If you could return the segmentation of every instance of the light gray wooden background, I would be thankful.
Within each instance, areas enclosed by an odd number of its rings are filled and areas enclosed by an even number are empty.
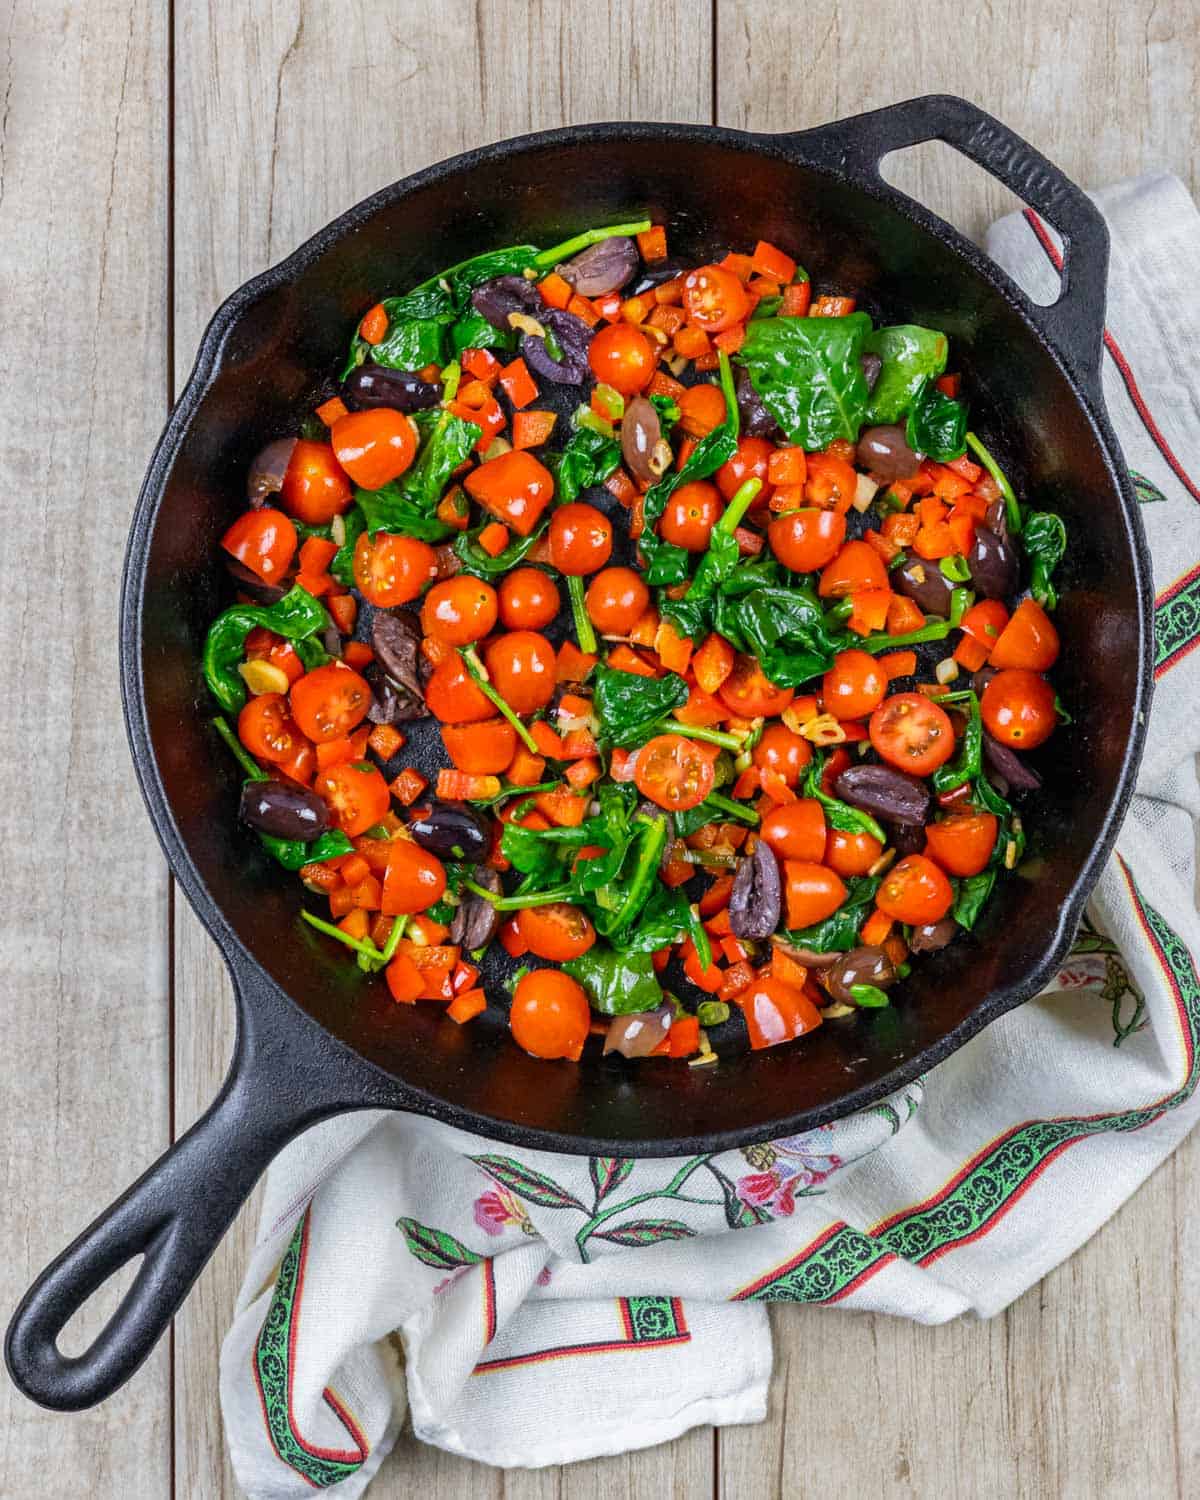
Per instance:
[[[197,1116],[219,1085],[233,1034],[228,988],[214,952],[170,884],[134,785],[121,726],[115,649],[117,584],[127,522],[151,447],[211,312],[226,294],[366,193],[433,160],[482,142],[570,121],[625,117],[719,122],[755,129],[797,128],[929,90],[964,92],[1011,123],[1088,186],[1160,166],[1195,184],[1200,49],[1191,0],[1105,0],[965,6],[958,0],[814,0],[790,7],[749,0],[379,0],[9,0],[0,49],[0,705],[0,1036],[0,1314],[52,1254]],[[776,1374],[769,1422],[757,1428],[696,1432],[663,1449],[552,1472],[501,1474],[402,1441],[371,1497],[642,1497],[1038,1496],[1182,1496],[1200,1493],[1200,1273],[1187,1236],[1200,1191],[1200,1146],[1188,1144],[1081,1253],[996,1320],[928,1330],[869,1316],[790,1308],[775,1314]],[[216,1393],[217,1351],[253,1229],[253,1208],[241,1216],[165,1341],[134,1380],[101,1410],[66,1418],[35,1410],[0,1377],[0,1496],[28,1500],[91,1495],[132,1500],[227,1500],[238,1493],[224,1456]],[[996,186],[941,148],[922,148],[894,177],[973,235],[1011,203]],[[111,1287],[80,1318],[79,1347],[117,1300]]]

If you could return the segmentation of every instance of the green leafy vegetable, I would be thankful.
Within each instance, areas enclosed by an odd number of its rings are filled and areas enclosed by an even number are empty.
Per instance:
[[[948,396],[938,389],[932,380],[925,376],[913,400],[906,424],[906,436],[909,446],[941,463],[963,456],[966,449],[967,409],[964,402]]]
[[[724,1001],[704,1000],[698,1005],[696,1013],[702,1027],[711,1028],[721,1025],[728,1020],[731,1014],[731,1007]]]
[[[329,566],[329,572],[337,581],[347,587],[354,586],[353,560],[355,548],[358,538],[366,528],[366,519],[361,507],[355,504],[343,517],[344,531],[344,539]]]
[[[791,944],[818,952],[845,952],[857,946],[862,926],[870,911],[879,882],[878,877],[850,877],[846,882],[848,893],[846,900],[838,910],[822,922],[800,930],[788,932],[785,937]]]
[[[798,583],[788,587],[779,585],[756,588],[743,595],[724,593],[716,600],[715,628],[740,651],[756,656],[766,676],[779,687],[795,687],[830,669],[841,641],[827,629],[822,605],[809,586]]]
[[[441,541],[452,530],[436,517],[436,510],[449,477],[471,453],[480,437],[480,428],[443,410],[411,468],[401,478],[373,491],[356,489],[355,498],[362,508],[369,534],[373,537],[378,530],[412,536],[431,542]]]
[[[1010,483],[1002,469],[975,433],[967,432],[965,440],[967,445],[976,456],[998,486],[1005,501],[1007,529],[1011,535],[1018,535],[1022,529],[1022,514],[1020,505]]]
[[[877,986],[863,982],[851,985],[848,990],[856,1005],[862,1008],[882,1008],[889,1005],[889,996]]]
[[[953,761],[940,766],[931,777],[934,790],[939,794],[947,793],[980,776],[982,765],[982,740],[983,730],[978,696],[974,691],[966,690],[939,697],[936,701],[941,704],[948,702],[965,703],[968,719],[960,741],[958,754]]]
[[[655,1009],[661,1002],[662,994],[649,953],[619,953],[598,943],[581,957],[562,964],[563,969],[578,981],[586,992],[593,1009],[604,1015],[617,1016]]]
[[[599,735],[609,746],[626,747],[641,743],[668,713],[687,702],[688,688],[683,678],[672,672],[660,678],[647,677],[600,665],[595,670],[593,705],[599,724]]]
[[[344,833],[339,830],[329,830],[310,843],[293,840],[285,840],[261,832],[259,836],[268,853],[287,870],[296,871],[306,864],[322,862],[354,852],[354,846]]]
[[[882,363],[879,375],[869,397],[865,420],[867,425],[895,423],[910,410],[923,382],[940,376],[945,369],[948,351],[948,340],[943,333],[917,325],[895,325],[874,330],[864,341],[864,351],[878,355]]]
[[[1025,553],[1031,564],[1030,590],[1035,600],[1047,610],[1054,610],[1059,598],[1052,582],[1053,574],[1065,552],[1067,539],[1065,526],[1060,516],[1047,512],[1031,512],[1026,516],[1021,538]]]
[[[868,392],[860,358],[873,325],[866,313],[856,312],[843,317],[779,317],[750,322],[740,354],[759,398],[783,428],[790,441],[814,452],[838,438],[856,441],[867,410]]]
[[[270,606],[238,604],[222,612],[209,628],[202,654],[202,669],[210,690],[223,710],[238,714],[246,701],[246,689],[237,670],[248,633],[257,626],[261,626],[296,644],[324,631],[331,622],[324,606],[297,584],[281,600]]]
[[[546,466],[550,468],[556,480],[556,498],[559,503],[568,503],[578,498],[579,494],[588,487],[602,483],[619,467],[620,449],[616,440],[587,426],[577,427],[562,450],[545,458]]]
[[[806,770],[803,785],[804,796],[815,799],[822,804],[828,826],[843,832],[864,832],[875,838],[884,846],[888,842],[886,834],[877,821],[863,810],[852,807],[826,793],[821,784],[826,758],[823,754],[815,754]]]
[[[998,869],[993,865],[978,874],[964,878],[957,882],[955,898],[951,911],[952,918],[967,931],[973,928],[994,887]]]
[[[489,349],[512,353],[516,344],[515,332],[506,332],[497,328],[473,308],[468,308],[450,328],[450,347],[456,359],[466,348]]]
[[[527,536],[517,536],[496,556],[489,555],[479,544],[478,540],[482,526],[471,532],[461,532],[454,542],[454,551],[462,566],[462,570],[475,576],[488,579],[507,573],[525,558],[542,538],[548,526],[548,521]]]

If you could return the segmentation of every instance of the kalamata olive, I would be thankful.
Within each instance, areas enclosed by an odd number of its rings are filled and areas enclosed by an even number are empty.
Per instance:
[[[862,353],[860,357],[860,366],[863,372],[868,392],[872,392],[878,380],[882,367],[882,359],[875,353]]]
[[[663,444],[659,414],[651,401],[643,396],[636,396],[627,403],[621,425],[621,441],[622,453],[626,466],[636,478],[649,481],[661,476],[670,460],[670,449],[666,451],[664,463]]]
[[[494,937],[502,919],[490,901],[471,891],[464,890],[462,899],[450,924],[449,941],[472,952],[482,948]],[[475,872],[475,882],[490,891],[499,894],[502,889],[498,871],[482,865]]]
[[[884,990],[894,983],[898,977],[894,964],[882,948],[871,946],[861,946],[839,956],[836,962],[823,974],[823,983],[833,998],[849,1005],[855,1003],[850,987],[859,984],[869,984]]]
[[[689,267],[679,260],[669,257],[645,266],[631,288],[630,295],[639,295],[643,292],[673,280],[684,273]]]
[[[305,789],[285,786],[273,781],[255,781],[244,784],[239,811],[240,819],[260,832],[283,839],[310,842],[329,829],[330,821],[327,806],[319,796]]]
[[[978,525],[975,530],[975,538],[968,559],[971,581],[976,592],[985,598],[1002,599],[1013,593],[1018,583],[1018,566],[1015,552],[1009,542],[986,526]]]
[[[909,556],[904,563],[890,572],[889,581],[893,590],[913,599],[926,614],[949,616],[953,585],[942,572],[937,562]]]
[[[799,963],[811,969],[826,969],[832,967],[842,955],[838,951],[823,952],[785,942],[776,938],[773,943],[780,948]]]
[[[920,824],[885,823],[884,827],[888,835],[888,846],[895,849],[897,859],[901,859],[910,854],[923,852],[925,845],[924,825]]]
[[[927,819],[930,803],[930,792],[923,782],[907,774],[883,765],[860,765],[849,767],[838,776],[836,783],[837,796],[849,804],[894,823],[909,825],[923,825]]]
[[[280,490],[297,441],[295,437],[278,439],[268,444],[257,454],[248,471],[246,489],[248,502],[252,508],[259,508],[265,503],[268,497]]]
[[[340,659],[343,653],[342,648],[342,637],[336,626],[331,623],[322,633],[322,645],[327,654],[334,658]]]
[[[782,437],[782,432],[775,418],[762,402],[754,388],[748,371],[743,367],[739,367],[736,378],[735,390],[741,421],[741,431],[743,435],[764,437],[775,439]]]
[[[915,474],[921,465],[918,458],[908,443],[903,428],[893,425],[879,425],[863,430],[858,441],[856,454],[859,465],[886,480],[902,480]]]
[[[775,854],[763,840],[759,840],[752,855],[740,862],[734,880],[729,903],[730,927],[735,936],[753,939],[762,939],[771,936],[779,925],[782,906],[782,893],[779,869]]]
[[[376,609],[372,619],[372,644],[378,664],[396,685],[423,702],[423,692],[418,670],[419,649],[422,632],[416,616],[410,611],[403,609]]]
[[[423,380],[414,373],[393,369],[368,361],[354,369],[343,382],[343,394],[346,405],[352,410],[362,410],[382,406],[409,413],[436,406],[442,397],[442,384]]]
[[[564,310],[542,307],[538,314],[538,321],[552,332],[563,357],[557,360],[550,355],[543,338],[530,334],[523,336],[521,348],[528,365],[541,375],[557,383],[579,385],[589,376],[588,351],[593,332],[583,320]]]
[[[951,916],[947,916],[934,923],[914,927],[908,944],[912,952],[926,952],[939,950],[947,945],[961,929]]]
[[[638,268],[640,259],[635,242],[629,237],[613,236],[587,248],[568,262],[558,265],[557,272],[583,297],[601,296],[624,287]]]
[[[665,1002],[654,1010],[633,1013],[614,1017],[608,1029],[603,1050],[605,1055],[615,1051],[628,1058],[640,1058],[650,1055],[669,1033],[673,1018],[673,1007]]]
[[[1037,790],[1042,784],[1040,776],[1026,764],[1016,752],[996,740],[984,730],[982,747],[984,760],[988,767],[1004,778],[1012,788],[1023,790]]]
[[[286,587],[267,583],[251,570],[227,554],[223,554],[224,564],[230,576],[236,583],[240,591],[248,595],[260,604],[271,605],[283,598],[288,591]]]
[[[977,695],[981,696],[987,685],[997,674],[997,669],[986,665],[973,672],[969,686]]]
[[[411,836],[420,847],[443,858],[450,858],[466,863],[476,863],[486,857],[491,847],[491,836],[486,821],[477,811],[461,802],[435,802],[431,808],[417,817],[408,825]]]
[[[1000,498],[989,505],[985,515],[985,524],[998,535],[1004,538],[1008,537],[1007,508],[1004,498]]]
[[[475,288],[471,295],[471,306],[492,325],[506,333],[510,331],[509,314],[513,312],[524,312],[545,321],[540,315],[545,312],[545,304],[534,284],[520,276],[506,275],[485,282]]]

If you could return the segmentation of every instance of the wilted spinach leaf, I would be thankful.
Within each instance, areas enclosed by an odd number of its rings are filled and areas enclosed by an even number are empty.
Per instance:
[[[1042,512],[1030,512],[1025,518],[1021,539],[1027,557],[1031,565],[1030,589],[1034,599],[1046,609],[1054,610],[1059,598],[1052,582],[1052,576],[1065,552],[1067,540],[1066,529],[1061,517],[1054,513]]]
[[[749,371],[755,391],[792,442],[810,450],[822,449],[835,439],[857,440],[867,408],[868,390],[859,359],[872,326],[869,316],[859,311],[843,317],[779,317],[750,322],[740,356]]]
[[[619,953],[598,943],[580,958],[566,962],[562,967],[583,986],[594,1010],[610,1016],[629,1014],[654,1009],[661,1003],[662,994],[649,953]]]
[[[878,355],[882,362],[880,372],[869,398],[865,419],[867,425],[896,423],[910,408],[923,380],[941,375],[946,367],[948,340],[943,333],[917,325],[896,325],[877,329],[865,339],[864,351]]]
[[[264,627],[292,642],[296,646],[323,631],[331,622],[323,604],[297,584],[284,597],[271,606],[235,605],[219,614],[209,628],[202,653],[202,670],[210,690],[222,708],[231,713],[238,713],[246,701],[246,688],[236,668],[243,654],[246,636],[256,626]]]
[[[661,719],[688,700],[688,688],[683,678],[672,672],[660,678],[647,677],[600,665],[595,669],[593,707],[599,722],[599,735],[609,746],[626,747],[640,743],[647,738]]]
[[[354,846],[341,830],[329,830],[310,842],[287,840],[263,833],[259,835],[264,848],[288,871],[297,871],[306,864],[323,862],[354,852]]]
[[[959,925],[969,930],[973,928],[993,889],[997,875],[997,868],[992,866],[977,874],[956,881],[957,888],[951,915]]]
[[[717,598],[714,618],[715,628],[739,650],[756,656],[768,678],[778,686],[798,686],[831,667],[838,643],[825,626],[822,607],[815,594],[806,585],[796,584],[790,587],[771,585],[757,587],[744,594],[726,592]]]
[[[477,577],[489,578],[504,574],[523,560],[542,538],[548,526],[548,521],[525,537],[517,536],[498,554],[493,556],[479,545],[478,538],[483,526],[472,531],[460,533],[454,543],[454,550],[462,565],[462,570]]]
[[[907,441],[914,451],[925,454],[939,462],[947,462],[965,454],[968,414],[966,404],[942,393],[927,376],[913,399],[906,426]]]
[[[329,572],[337,581],[347,587],[354,587],[353,559],[356,544],[358,538],[366,528],[366,518],[360,506],[356,505],[343,515],[344,539],[329,566]]]
[[[620,450],[618,442],[589,427],[580,427],[573,433],[561,452],[547,456],[546,462],[556,478],[556,498],[559,503],[567,503],[576,499],[581,492],[590,486],[603,483],[616,469],[620,461]]]

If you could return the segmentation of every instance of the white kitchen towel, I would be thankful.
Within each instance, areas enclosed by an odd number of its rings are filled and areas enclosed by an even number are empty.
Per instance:
[[[1196,1120],[1200,928],[1194,903],[1200,646],[1200,218],[1178,180],[1151,175],[1095,195],[1113,234],[1104,392],[1141,500],[1154,562],[1157,697],[1136,798],[1067,964],[1044,994],[989,1027],[930,1075],[867,1112],[803,1136],[674,1161],[568,1157],[509,1148],[412,1116],[382,1114],[342,1117],[310,1131],[271,1166],[259,1237],[222,1355],[221,1397],[236,1474],[252,1500],[290,1500],[322,1487],[339,1497],[360,1496],[392,1444],[407,1409],[420,1439],[496,1465],[540,1466],[662,1442],[697,1424],[761,1420],[772,1359],[764,1302],[797,1301],[887,1312],[926,1322],[997,1313],[1088,1239],[1176,1145]],[[1003,219],[988,235],[988,251],[1037,297],[1054,297],[1059,253],[1054,235],[1030,212]]]

